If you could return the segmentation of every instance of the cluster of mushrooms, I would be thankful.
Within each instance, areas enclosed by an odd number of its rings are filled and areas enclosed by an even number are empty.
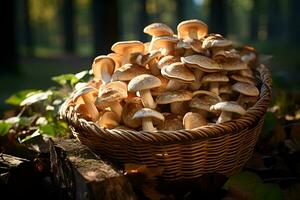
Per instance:
[[[254,74],[251,66],[256,60],[255,48],[247,46],[234,49],[231,41],[218,34],[208,34],[208,27],[203,21],[193,19],[181,22],[177,27],[177,36],[170,27],[162,23],[153,23],[144,28],[144,32],[152,37],[151,41],[145,43],[138,41],[123,41],[115,43],[111,48],[113,53],[96,57],[92,65],[93,79],[87,83],[77,85],[68,106],[72,104],[78,116],[94,122],[103,128],[145,131],[191,129],[215,123],[222,123],[238,117],[245,114],[247,109],[255,104],[259,95]]]

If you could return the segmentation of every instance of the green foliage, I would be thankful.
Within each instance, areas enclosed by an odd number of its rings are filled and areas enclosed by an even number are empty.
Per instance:
[[[52,76],[52,80],[59,84],[59,85],[64,86],[68,84],[73,87],[74,87],[76,83],[78,83],[81,79],[85,78],[85,77],[88,73],[88,71],[84,71],[80,72],[76,74],[65,74],[53,77]]]
[[[27,98],[27,95],[33,92],[35,92],[38,90],[30,89],[28,90],[23,90],[11,95],[9,98],[5,100],[5,103],[15,106],[19,106],[22,101]]]
[[[262,199],[267,200],[279,200],[283,199],[283,194],[280,189],[278,185],[276,184],[263,183],[262,179],[254,173],[246,171],[242,171],[230,177],[226,183],[224,184],[224,188],[227,189],[232,188],[236,188],[241,191],[246,192],[247,192],[253,195],[253,199],[258,200]]]
[[[5,121],[0,121],[0,136],[2,136],[6,135],[9,131],[11,129],[12,125],[11,123],[3,122]]]

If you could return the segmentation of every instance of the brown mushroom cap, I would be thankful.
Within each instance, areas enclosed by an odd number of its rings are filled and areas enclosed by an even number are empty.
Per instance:
[[[134,64],[131,64],[129,63],[122,66],[123,67],[118,68],[112,76],[112,81],[117,81],[115,80],[124,81],[129,81],[135,77],[140,75],[143,74],[150,74],[150,70],[147,69],[138,65]]]
[[[248,83],[252,85],[255,85],[256,83],[255,79],[253,78],[246,77],[238,74],[234,74],[230,76],[230,78],[236,81],[241,82]]]
[[[157,96],[156,100],[157,104],[167,104],[171,103],[176,102],[188,101],[191,100],[193,95],[192,92],[185,90],[180,90],[176,91],[168,91],[158,96]]]
[[[203,40],[202,47],[203,49],[216,48],[221,48],[228,47],[232,45],[232,41],[226,39],[219,35],[215,36],[217,35],[211,35],[207,37]]]
[[[167,130],[171,131],[184,129],[182,121],[182,116],[173,114],[171,113],[162,113],[165,118],[164,122],[159,124],[158,124],[157,128],[160,130]]]
[[[226,71],[234,71],[248,69],[248,67],[247,63],[244,62],[239,59],[230,59],[225,62],[221,64],[220,64],[222,69]]]
[[[95,78],[101,80],[102,80],[105,82],[109,82],[112,74],[113,74],[115,67],[115,62],[111,57],[102,55],[95,58],[92,65],[92,70]]]
[[[172,36],[162,36],[160,37],[156,37],[153,41],[153,48],[156,49],[161,49],[159,48],[166,49],[173,49],[175,48],[175,44],[177,44],[178,40],[178,39]]]
[[[232,86],[232,90],[238,92],[247,96],[257,96],[259,95],[259,91],[256,86],[253,85],[248,83],[238,82],[233,85]]]
[[[191,67],[199,68],[201,70],[207,72],[212,72],[216,71],[221,70],[221,68],[219,64],[213,60],[205,56],[199,55],[189,55],[191,56],[182,57],[181,60],[184,63],[188,66]]]
[[[118,126],[119,125],[118,121],[119,121],[117,114],[111,111],[104,111],[104,112],[100,117],[98,121],[96,122],[100,127],[109,128],[107,129],[112,129]]]
[[[193,20],[182,21],[184,22],[179,23],[177,27],[178,35],[179,38],[188,38],[189,36],[189,31],[191,31],[191,29],[195,29],[197,32],[197,34],[198,38],[192,38],[195,39],[200,39],[206,35],[208,31],[208,27],[205,23],[201,21],[196,19],[191,19]]]
[[[127,98],[127,91],[120,88],[106,87],[108,88],[103,88],[103,89],[99,91],[99,94],[97,99],[96,102],[98,108],[103,109],[107,107],[109,107],[112,102],[119,101],[123,99]]]
[[[132,118],[135,119],[152,118],[155,120],[165,121],[164,120],[164,116],[159,112],[155,110],[153,110],[149,108],[142,108],[142,109],[136,112],[135,113]]]
[[[142,42],[138,41],[121,41],[116,43],[111,47],[111,49],[112,51],[121,55],[123,55],[124,52],[128,50],[131,52],[129,53],[135,52],[139,52],[143,53],[144,51],[144,46]]]
[[[189,112],[185,114],[183,118],[183,122],[185,129],[192,129],[207,125],[207,120],[203,116],[198,113]]]
[[[210,110],[223,111],[235,113],[237,113],[241,115],[244,115],[246,112],[246,110],[238,104],[235,102],[220,102],[216,104],[211,106],[210,109]]]
[[[202,77],[202,82],[229,82],[229,78],[225,75],[221,73],[212,73],[208,74]]]
[[[160,70],[161,69],[166,65],[169,65],[173,63],[181,61],[178,59],[178,58],[171,55],[169,55],[162,57],[158,62],[157,66]]]
[[[161,74],[169,79],[174,79],[178,81],[185,82],[191,82],[195,81],[195,76],[184,64],[180,62],[176,62],[169,65],[165,66],[161,69]]]
[[[193,93],[193,97],[191,101],[189,102],[189,106],[192,108],[200,109],[208,111],[210,111],[210,106],[217,103],[222,101],[222,100],[219,96],[212,92],[203,90],[198,90]]]
[[[161,36],[172,36],[174,34],[171,28],[165,24],[161,23],[153,23],[149,25],[144,28],[143,32],[152,36],[158,37]]]
[[[89,86],[85,86],[85,87],[78,88],[80,89],[74,92],[76,93],[73,93],[73,102],[76,102],[77,99],[83,95],[90,93],[94,93],[98,91],[93,87]]]
[[[136,128],[140,126],[141,124],[141,120],[139,119],[134,119],[132,118],[135,113],[143,108],[143,105],[140,98],[138,97],[134,97],[127,101],[123,109],[122,116],[122,120],[125,125],[129,127]]]
[[[161,83],[160,79],[152,75],[147,74],[143,74],[134,78],[129,82],[128,87],[128,91],[134,92],[143,90],[155,88],[155,87],[159,87],[161,84]]]

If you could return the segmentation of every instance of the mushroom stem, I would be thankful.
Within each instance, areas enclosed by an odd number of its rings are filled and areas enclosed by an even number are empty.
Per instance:
[[[103,68],[105,69],[102,69],[101,74],[101,79],[105,85],[106,84],[109,83],[111,80],[111,75],[108,71],[107,68]]]
[[[110,107],[112,112],[116,113],[116,114],[118,118],[118,122],[120,121],[123,109],[119,102],[120,101],[116,101],[112,102]]]
[[[195,82],[191,83],[189,87],[190,87],[190,89],[194,90],[198,90],[201,86],[201,81],[200,81],[204,73],[199,69],[196,68],[192,71],[194,71],[195,79],[196,79]]]
[[[148,52],[152,51],[154,47],[153,42],[154,44],[153,40],[154,41],[156,37],[154,36],[153,35],[149,45]]]
[[[92,121],[94,121],[94,122],[98,120],[99,116],[99,113],[94,103],[95,102],[92,102],[90,94],[84,94],[86,95],[82,95],[82,98],[85,104],[86,104],[86,108],[89,114],[91,115]]]
[[[142,127],[144,131],[148,131],[152,132],[158,130],[153,126],[152,119],[149,117],[144,117],[142,120]]]
[[[244,106],[244,100],[243,102],[244,95],[242,94],[240,94],[236,102],[238,104],[242,106],[243,108]]]
[[[218,95],[219,95],[219,83],[217,82],[211,82],[210,85],[210,91]]]
[[[170,104],[170,109],[171,113],[176,114],[184,114],[184,109],[183,111],[184,104],[181,100],[180,102],[174,102]]]
[[[149,89],[145,89],[147,90],[143,90],[139,91],[140,96],[143,104],[145,108],[148,108],[155,109],[156,105],[151,94]]]
[[[198,35],[197,30],[196,28],[191,28],[188,33],[189,38],[194,39],[198,39]]]
[[[122,66],[125,64],[129,63],[130,57],[130,52],[126,52],[128,51],[124,52],[121,65]]]
[[[219,124],[219,123],[223,123],[227,121],[230,121],[232,117],[232,113],[231,112],[223,111],[222,111],[216,123]]]

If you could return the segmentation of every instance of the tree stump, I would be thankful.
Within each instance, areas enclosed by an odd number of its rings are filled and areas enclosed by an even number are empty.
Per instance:
[[[62,189],[64,196],[61,198],[78,199],[76,200],[87,199],[101,199],[110,200],[112,199],[117,200],[136,199],[133,189],[128,180],[123,175],[118,172],[110,165],[101,160],[101,159],[85,146],[81,144],[76,140],[65,140],[59,139],[54,141],[50,140],[50,153],[51,167],[54,177],[54,182]]]

